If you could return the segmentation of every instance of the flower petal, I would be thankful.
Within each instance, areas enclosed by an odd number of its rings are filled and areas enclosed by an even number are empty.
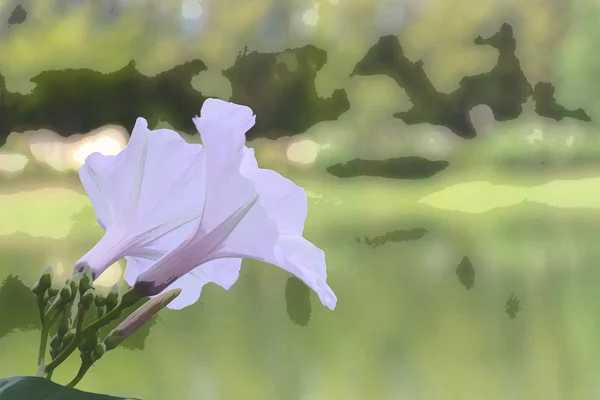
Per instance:
[[[255,124],[255,116],[250,108],[216,99],[207,99],[203,104],[200,116],[192,119],[200,135],[203,145],[208,149],[206,153],[208,169],[207,174],[209,178],[208,185],[219,182],[224,178],[223,173],[227,171],[232,165],[239,166],[245,142],[245,133]]]
[[[337,297],[326,282],[327,275],[326,268],[325,256],[324,252],[303,237],[285,236],[281,236],[279,243],[281,251],[278,255],[278,259],[268,261],[291,273],[300,279],[318,295],[321,302],[331,310],[335,308],[337,301]]]
[[[205,193],[205,165],[202,145],[187,144],[178,133],[165,129],[150,131],[145,120],[138,117],[129,145],[116,156],[105,156],[97,153],[90,156],[80,170],[80,176],[96,210],[98,220],[106,231],[105,236],[75,266],[76,271],[85,263],[89,264],[96,277],[117,260],[126,255],[132,256],[158,253],[162,255],[178,245],[196,230],[203,209]],[[110,258],[105,252],[110,248]]]
[[[80,179],[93,205],[99,223],[104,229],[112,223],[114,219],[121,215],[126,204],[130,197],[131,188],[136,180],[139,180],[139,168],[136,168],[142,156],[145,143],[145,131],[148,123],[142,118],[138,118],[127,146],[116,155],[103,155],[99,153],[93,153],[89,155],[79,170]]]
[[[292,235],[302,235],[307,214],[307,198],[305,190],[273,170],[259,168],[254,153],[254,149],[245,148],[241,165],[241,174],[252,180],[260,197],[260,202],[271,218],[276,222],[278,229],[281,234]]]
[[[210,233],[219,227],[232,216],[252,204],[252,207],[245,211],[246,215],[239,223],[248,228],[237,226],[232,232],[244,231],[246,236],[242,239],[250,246],[264,244],[270,240],[274,243],[276,234],[275,227],[264,209],[259,204],[253,205],[258,195],[254,182],[240,172],[245,150],[245,133],[254,123],[254,117],[250,108],[214,99],[210,99],[204,102],[200,117],[193,120],[199,131],[205,148],[206,160],[207,187],[204,213],[197,233],[190,243],[199,246],[206,245],[208,240],[214,240],[216,237],[209,238]],[[220,256],[227,257],[227,253],[233,250],[220,247]],[[267,224],[272,232],[268,234],[263,231]]]
[[[166,307],[171,309],[181,309],[197,302],[200,297],[203,286],[208,283],[215,283],[227,290],[236,282],[239,276],[242,260],[233,258],[224,258],[222,259],[214,260],[201,265],[178,279],[165,288],[161,293],[167,290],[178,288],[182,290],[181,294]],[[137,277],[151,266],[154,260],[135,257],[127,257],[127,266],[124,278],[130,286],[134,286]],[[159,294],[150,297],[161,295]]]
[[[197,266],[215,259],[244,256],[263,259],[265,255],[272,257],[278,235],[277,226],[257,200],[258,194],[253,181],[240,173],[244,152],[245,132],[255,121],[249,108],[217,100],[207,100],[202,109],[200,118],[193,119],[202,137],[206,158],[206,194],[203,214],[197,231],[186,243],[172,251],[159,260],[148,270],[139,276],[137,286],[141,293],[156,294]]]

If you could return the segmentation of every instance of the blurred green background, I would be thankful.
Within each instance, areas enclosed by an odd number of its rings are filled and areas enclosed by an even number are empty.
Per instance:
[[[320,123],[292,138],[252,140],[260,165],[279,171],[306,188],[310,196],[306,237],[327,252],[329,283],[340,299],[335,312],[328,311],[311,292],[312,312],[306,327],[293,323],[285,309],[298,300],[284,294],[289,275],[272,266],[246,261],[240,279],[228,293],[215,285],[206,287],[199,303],[180,311],[164,311],[153,326],[131,338],[128,348],[109,353],[81,382],[80,389],[150,399],[303,399],[446,399],[591,399],[600,397],[600,372],[599,255],[600,188],[599,91],[600,3],[587,0],[335,0],[204,0],[11,1],[0,2],[0,15],[6,21],[19,2],[28,11],[24,23],[0,25],[0,69],[9,91],[26,93],[34,87],[29,79],[43,70],[84,67],[106,72],[117,70],[133,58],[143,74],[154,75],[190,59],[201,58],[209,68],[191,82],[203,94],[228,99],[232,90],[222,74],[244,46],[267,53],[310,43],[328,51],[328,62],[317,76],[316,89],[323,97],[340,88],[346,90],[352,107],[336,121]],[[49,263],[66,277],[75,261],[103,234],[74,171],[91,150],[114,154],[128,138],[118,126],[66,140],[44,131],[13,133],[0,153],[0,317],[0,376],[34,374],[38,335],[35,304],[24,286],[32,283]],[[410,60],[423,60],[428,77],[439,91],[453,91],[463,76],[486,72],[495,64],[498,52],[472,45],[473,37],[492,35],[503,21],[513,25],[518,44],[517,54],[529,82],[548,81],[555,85],[557,101],[568,108],[585,108],[593,122],[553,121],[534,115],[531,103],[517,120],[498,124],[484,106],[471,112],[480,136],[464,141],[444,128],[425,124],[408,126],[391,115],[411,106],[405,94],[388,76],[348,77],[356,63],[382,34],[397,34]],[[448,168],[429,179],[336,178],[326,172],[328,166],[357,158],[381,159],[412,155],[451,162]],[[59,383],[66,383],[77,372],[77,355],[53,375]],[[124,264],[114,265],[98,282],[107,287],[119,279]]]

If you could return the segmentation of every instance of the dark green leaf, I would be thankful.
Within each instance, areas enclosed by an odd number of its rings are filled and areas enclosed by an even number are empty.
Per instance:
[[[135,400],[130,398],[120,397],[98,394],[84,392],[77,389],[65,387],[50,381],[50,380],[38,377],[26,376],[12,377],[0,379],[0,400],[14,400],[18,399],[37,400]]]

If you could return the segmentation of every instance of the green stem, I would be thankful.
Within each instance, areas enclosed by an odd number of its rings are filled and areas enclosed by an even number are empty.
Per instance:
[[[45,323],[42,323],[41,333],[40,340],[38,355],[38,365],[41,365],[45,360],[45,356],[46,348],[47,344],[48,330]]]
[[[48,373],[53,370],[71,355],[73,351],[77,348],[83,338],[109,323],[121,312],[126,308],[132,306],[141,299],[135,292],[133,288],[124,294],[119,304],[114,309],[107,313],[102,317],[89,324],[83,330],[81,327],[83,317],[78,314],[78,328],[75,337],[45,368],[45,372]]]
[[[45,360],[45,351],[46,353],[47,340],[49,328],[46,323],[45,319],[44,310],[44,304],[38,300],[38,306],[41,323],[41,331],[39,347],[37,363],[39,367],[43,364]],[[38,373],[39,369],[38,367]]]
[[[77,385],[82,379],[85,375],[91,366],[91,364],[86,362],[82,362],[82,363],[79,370],[76,375],[66,386],[69,387],[73,387]]]

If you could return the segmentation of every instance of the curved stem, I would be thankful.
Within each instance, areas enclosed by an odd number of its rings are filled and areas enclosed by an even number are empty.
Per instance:
[[[80,328],[83,321],[83,316],[78,313],[77,320],[78,328],[75,337],[45,368],[45,372],[48,373],[53,370],[71,355],[73,351],[77,348],[83,338],[114,320],[120,312],[121,312],[126,308],[135,305],[135,303],[141,299],[135,292],[136,291],[132,288],[124,294],[120,302],[114,309],[107,313],[102,317],[89,324],[83,329]]]
[[[82,362],[80,368],[76,375],[66,386],[69,387],[73,387],[79,383],[85,375],[91,366],[91,364],[86,362]]]

